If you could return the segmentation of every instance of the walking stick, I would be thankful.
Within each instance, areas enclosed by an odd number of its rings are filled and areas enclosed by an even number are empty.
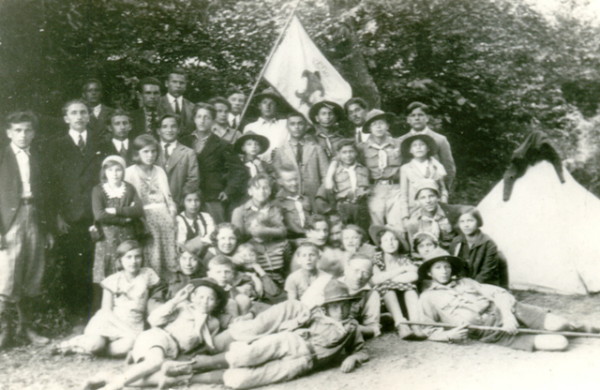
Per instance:
[[[593,333],[569,331],[557,331],[523,328],[517,328],[517,333],[543,335],[561,335],[567,337],[577,337],[596,338],[600,338],[600,333]],[[455,328],[459,326],[453,324],[443,323],[435,323],[412,321],[401,321],[398,323],[405,325],[411,325],[446,328]],[[477,325],[468,325],[467,329],[494,331],[504,331],[504,329],[500,327]]]

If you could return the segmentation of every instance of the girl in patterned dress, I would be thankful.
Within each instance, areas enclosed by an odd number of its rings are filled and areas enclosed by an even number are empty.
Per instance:
[[[146,225],[152,237],[144,246],[144,256],[148,265],[164,279],[166,277],[177,270],[176,231],[175,220],[177,209],[171,195],[167,176],[164,170],[155,164],[158,153],[158,143],[152,136],[145,134],[137,137],[133,143],[135,164],[126,169],[125,179],[135,187],[143,203]]]
[[[93,282],[99,284],[108,276],[118,271],[118,262],[116,256],[116,249],[122,242],[135,238],[135,224],[139,218],[143,217],[143,207],[134,187],[123,181],[126,167],[126,161],[121,156],[109,156],[102,162],[101,177],[102,184],[97,185],[92,192],[92,204],[95,221],[95,227],[102,232],[102,239],[95,244],[95,251],[93,273]]]
[[[401,323],[407,320],[402,311],[400,299],[402,299],[409,318],[416,319],[418,314],[418,297],[415,284],[418,279],[417,268],[408,255],[403,253],[400,236],[398,232],[386,226],[374,225],[368,230],[372,238],[381,251],[376,254],[374,260],[373,275],[371,281],[376,289],[380,294],[388,311],[392,316],[398,333],[401,338],[405,339],[416,336],[417,330]]]
[[[83,335],[77,336],[60,344],[53,350],[57,353],[66,354],[78,353],[87,354],[99,354],[103,353],[108,356],[117,357],[125,356],[131,349],[136,338],[143,330],[147,304],[150,289],[159,283],[158,275],[150,268],[142,267],[143,260],[142,247],[137,241],[129,240],[120,244],[116,250],[116,255],[120,262],[123,270],[109,276],[100,283],[103,289],[102,306],[89,322],[86,327]]]

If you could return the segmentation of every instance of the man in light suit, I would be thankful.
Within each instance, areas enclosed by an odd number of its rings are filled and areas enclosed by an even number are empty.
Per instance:
[[[312,203],[327,173],[329,161],[323,148],[315,141],[313,137],[307,134],[308,124],[304,116],[297,111],[288,115],[287,122],[287,130],[289,133],[289,138],[285,143],[273,151],[273,159],[272,164],[277,171],[282,167],[287,166],[295,167],[300,181],[300,194],[309,197]]]
[[[84,84],[82,90],[82,98],[87,104],[90,114],[90,118],[88,126],[90,130],[97,138],[102,140],[110,138],[110,135],[107,127],[109,123],[109,118],[113,110],[114,109],[101,103],[103,95],[103,87],[101,82],[96,79],[89,79]]]
[[[199,190],[199,175],[198,164],[196,154],[193,149],[183,145],[176,140],[179,134],[179,125],[175,116],[167,114],[160,118],[158,132],[160,139],[159,155],[157,160],[157,164],[163,167],[168,177],[171,193],[174,200],[180,207],[183,207],[183,198],[184,194]]]
[[[177,115],[180,119],[180,135],[183,136],[189,134],[194,131],[195,127],[193,117],[193,112],[194,104],[182,96],[186,90],[188,81],[186,72],[181,69],[173,69],[167,76],[165,83],[168,92],[160,98],[158,109],[159,117],[166,114]]]
[[[1,190],[0,203],[0,348],[5,347],[8,340],[10,324],[7,307],[8,303],[16,303],[19,320],[19,332],[32,343],[40,345],[45,344],[50,340],[38,334],[32,329],[31,307],[32,299],[40,295],[45,265],[45,247],[51,247],[53,243],[51,222],[52,218],[48,213],[51,209],[45,200],[47,176],[43,170],[45,165],[41,163],[39,155],[31,145],[36,132],[37,118],[30,112],[15,112],[8,116],[6,133],[10,141],[9,145],[0,150],[0,186]]]
[[[137,95],[141,107],[131,112],[131,118],[132,126],[131,139],[133,139],[139,135],[144,134],[149,134],[156,137],[159,117],[158,110],[159,102],[161,97],[160,92],[161,85],[158,79],[151,77],[146,77],[139,82]]]

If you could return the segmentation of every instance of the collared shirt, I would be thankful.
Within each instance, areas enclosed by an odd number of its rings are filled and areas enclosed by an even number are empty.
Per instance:
[[[121,152],[123,148],[127,151],[129,150],[129,140],[127,139],[123,140],[123,141],[112,138],[114,139],[111,140],[114,146],[119,154]]]
[[[380,328],[381,306],[381,302],[379,293],[368,285],[363,286],[357,290],[352,289],[346,282],[345,277],[337,279],[348,286],[350,295],[360,298],[352,303],[351,310],[351,316],[355,319],[362,325],[373,329],[375,338],[376,337],[381,334]]]
[[[363,188],[368,189],[370,185],[369,178],[369,170],[360,164],[355,164],[350,167],[346,167],[339,163],[333,176],[335,192],[335,196],[337,200],[342,200],[353,201],[355,198],[357,188]]]
[[[367,141],[359,146],[359,149],[366,166],[369,170],[373,181],[380,180],[391,180],[398,179],[400,166],[401,166],[400,149],[399,143],[388,135],[384,140],[382,144],[376,144],[372,136]]]
[[[363,127],[361,126],[357,127],[355,127],[355,142],[357,145],[361,143],[363,143],[367,141],[370,135],[370,133],[364,133],[363,131]]]
[[[29,148],[25,149],[20,148],[13,143],[10,143],[11,147],[14,153],[16,158],[21,180],[22,186],[22,191],[21,198],[32,198],[33,196],[31,185],[31,176],[30,157],[30,153]]]
[[[200,154],[202,151],[211,133],[209,132],[202,134],[197,131],[193,131],[195,132],[191,134],[194,138],[193,144],[193,148],[196,153],[196,154]],[[205,136],[203,135],[206,134]]]
[[[326,132],[321,128],[316,127],[316,139],[319,144],[323,147],[329,159],[336,155],[336,146],[338,142],[345,138],[336,129],[332,129],[332,131]]]
[[[170,94],[168,92],[166,95],[170,105],[175,113],[176,113],[176,106],[175,102],[177,101],[177,104],[180,112],[183,111],[183,96],[180,96],[176,98]]]
[[[411,243],[413,238],[417,233],[426,232],[431,234],[439,240],[441,245],[445,248],[447,248],[455,235],[450,222],[442,208],[439,205],[432,217],[427,216],[422,208],[417,208],[411,215],[407,225],[407,229],[411,237]]]
[[[81,136],[82,137],[85,144],[87,144],[87,130],[84,130],[84,131],[80,133],[74,130],[71,129],[70,128],[68,133],[69,135],[73,140],[75,145],[78,145],[80,137]]]
[[[261,155],[261,159],[270,162],[271,158],[272,150],[280,147],[284,144],[288,137],[287,122],[285,119],[278,119],[274,118],[268,120],[262,117],[255,121],[245,126],[244,133],[251,131],[257,134],[264,136],[269,139],[270,145],[266,152]]]
[[[421,294],[419,301],[422,322],[440,322],[452,324],[458,326],[464,323],[476,325],[482,325],[486,323],[486,314],[493,313],[496,309],[496,304],[512,307],[516,302],[515,298],[506,290],[492,285],[482,284],[468,278],[462,278],[457,281],[451,281],[445,285],[434,282]],[[432,327],[423,327],[423,331],[430,337],[434,334],[439,334],[444,329]]]
[[[306,197],[299,194],[292,194],[282,189],[276,194],[276,204],[280,207],[287,230],[299,234],[303,234],[306,217],[312,212],[312,207],[309,199]]]
[[[165,152],[165,147],[169,144],[167,148],[167,152],[169,156],[172,155],[173,152],[178,144],[176,140],[169,142],[165,142],[161,140],[160,142],[161,148],[162,151]]]
[[[241,115],[239,114],[236,115],[230,112],[229,114],[228,112],[228,122],[230,127],[234,129],[235,129],[239,126],[241,119]]]
[[[98,106],[93,107],[92,112],[94,116],[94,117],[98,118],[101,112],[101,104],[97,105]]]

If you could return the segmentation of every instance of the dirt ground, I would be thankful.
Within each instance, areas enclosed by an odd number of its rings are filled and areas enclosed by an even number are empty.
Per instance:
[[[337,369],[325,370],[288,383],[266,387],[273,390],[339,389],[350,390],[381,389],[436,389],[453,390],[538,389],[597,388],[600,381],[600,339],[572,339],[569,351],[562,353],[549,353],[545,352],[527,353],[496,346],[477,343],[458,345],[430,342],[413,342],[401,341],[395,334],[386,334],[378,339],[366,343],[372,360],[351,374],[343,374]],[[79,389],[85,379],[101,371],[120,373],[124,367],[122,361],[99,358],[69,357],[50,356],[48,347],[38,348],[22,346],[11,349],[0,354],[0,389]],[[562,296],[522,292],[516,295],[522,301],[547,307],[558,313],[572,317],[600,322],[600,295],[582,297]],[[223,386],[194,386],[189,389],[223,389]]]

